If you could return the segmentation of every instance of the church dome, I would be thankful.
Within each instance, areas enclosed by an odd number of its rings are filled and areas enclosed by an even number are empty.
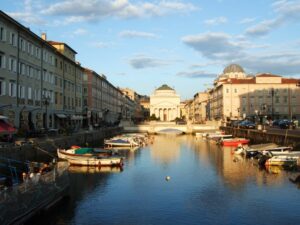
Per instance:
[[[167,85],[165,84],[162,85],[162,86],[156,89],[157,90],[175,90],[173,89]]]
[[[244,73],[244,71],[242,67],[240,65],[236,64],[231,64],[229,65],[223,70],[223,74],[230,73],[234,73],[239,72]]]

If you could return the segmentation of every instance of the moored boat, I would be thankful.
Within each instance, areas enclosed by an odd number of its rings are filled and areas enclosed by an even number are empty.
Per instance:
[[[283,156],[274,156],[265,161],[265,166],[287,166],[292,167],[297,166],[297,161],[299,158],[300,157]]]
[[[122,157],[105,156],[101,156],[93,155],[89,156],[82,154],[76,154],[68,153],[66,150],[62,149],[57,149],[57,154],[59,158],[67,160],[71,165],[90,166],[121,166],[123,165],[123,161]]]
[[[227,139],[221,140],[221,145],[226,146],[233,146],[244,145],[248,144],[250,140],[249,139],[241,138],[233,138],[231,139]]]

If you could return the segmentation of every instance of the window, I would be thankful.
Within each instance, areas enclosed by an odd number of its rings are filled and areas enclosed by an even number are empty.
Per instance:
[[[6,84],[4,80],[0,79],[0,96],[6,95]]]
[[[275,103],[280,103],[279,98],[279,96],[276,96],[275,99]]]
[[[282,97],[284,98],[283,101],[285,103],[287,103],[288,99],[288,97],[286,96]]]
[[[0,41],[6,41],[6,32],[4,28],[4,27],[1,26],[0,29]]]
[[[24,99],[25,97],[25,87],[21,85],[19,85],[19,94],[18,92],[19,97]]]
[[[16,59],[15,59],[11,57],[9,59],[9,70],[12,72],[17,72],[17,64]]]
[[[0,68],[5,68],[6,59],[4,54],[2,53],[0,53]]]
[[[9,96],[14,97],[16,97],[16,85],[15,81],[10,81],[9,84]]]
[[[235,93],[237,93],[237,89],[235,87],[234,92]]]
[[[32,88],[30,87],[28,87],[28,99],[31,100],[32,98]]]
[[[16,34],[12,32],[11,31],[10,38],[10,43],[11,45],[16,46],[17,45],[17,41]]]

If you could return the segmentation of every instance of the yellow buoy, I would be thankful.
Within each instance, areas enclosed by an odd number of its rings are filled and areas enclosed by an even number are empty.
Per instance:
[[[166,176],[165,179],[167,181],[168,181],[172,178],[170,176]]]

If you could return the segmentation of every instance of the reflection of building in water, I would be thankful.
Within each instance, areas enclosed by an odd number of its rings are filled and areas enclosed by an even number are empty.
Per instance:
[[[178,159],[180,155],[180,137],[172,136],[166,136],[162,135],[164,136],[156,136],[153,145],[150,146],[151,152],[151,156],[153,159],[162,163],[166,163],[168,164]]]
[[[273,174],[264,170],[260,170],[256,164],[255,160],[247,159],[241,156],[236,156],[230,152],[235,148],[228,147],[220,148],[211,146],[210,160],[214,163],[216,167],[218,172],[224,180],[225,184],[235,189],[239,189],[244,186],[248,183],[255,183],[260,186],[265,186],[278,185],[282,184],[286,176],[286,172],[281,170],[280,171],[277,169],[278,174]]]
[[[235,155],[231,153],[232,148],[228,147],[222,148],[214,143],[203,140],[192,141],[188,138],[188,144],[196,153],[198,157],[202,164],[207,165],[212,165],[215,169],[223,181],[225,185],[235,190],[240,190],[244,188],[249,183],[254,183],[260,186],[267,186],[282,185],[287,177],[287,172],[278,168],[272,168],[268,171],[259,169],[255,160],[247,159],[239,155]]]

